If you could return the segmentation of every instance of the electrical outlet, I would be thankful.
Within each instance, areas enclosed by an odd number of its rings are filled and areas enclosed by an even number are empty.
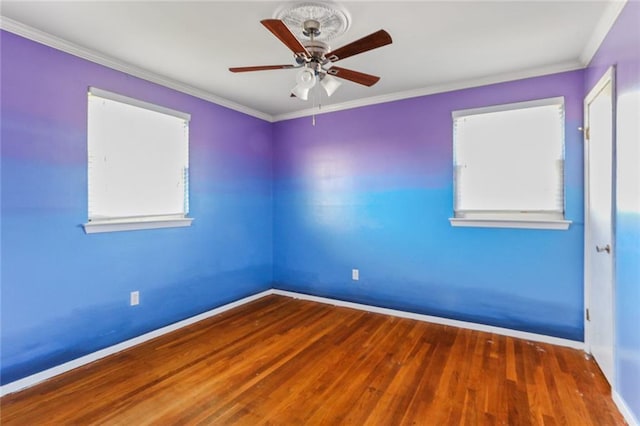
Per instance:
[[[132,291],[130,294],[130,305],[133,306],[138,305],[139,303],[139,291]]]
[[[352,269],[352,280],[356,281],[359,280],[359,270],[357,269]]]

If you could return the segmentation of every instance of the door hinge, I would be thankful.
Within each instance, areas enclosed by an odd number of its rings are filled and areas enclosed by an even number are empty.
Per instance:
[[[590,315],[588,307],[586,310],[586,320],[589,321],[590,321]]]
[[[585,129],[585,138],[586,140],[590,140],[590,129],[591,128],[587,127]]]

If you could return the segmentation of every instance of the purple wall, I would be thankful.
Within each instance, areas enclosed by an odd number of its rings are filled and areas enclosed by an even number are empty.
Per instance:
[[[274,216],[274,280],[277,288],[369,304],[546,334],[576,340],[583,340],[583,162],[581,135],[578,129],[582,121],[583,71],[571,72],[422,97],[317,116],[317,125],[312,127],[310,117],[275,123]],[[568,231],[467,228],[452,228],[447,219],[453,215],[452,124],[451,112],[455,110],[564,95],[566,107],[566,215],[573,223]],[[360,268],[360,281],[351,281],[351,268]]]
[[[272,124],[52,49],[6,32],[2,32],[1,119],[1,214],[2,272],[1,377],[4,384],[271,287],[272,275],[272,196],[271,192]],[[87,87],[94,86],[192,114],[190,133],[190,204],[193,227],[86,235],[80,225],[87,221]],[[128,307],[129,291],[140,290],[141,305]]]
[[[640,238],[640,31],[640,1],[629,1],[594,57],[586,72],[585,92],[589,91],[611,65],[615,65],[616,93],[616,186],[615,265],[616,283],[615,316],[615,354],[616,382],[613,389],[621,396],[636,418],[640,420],[640,333],[637,328],[640,323]]]

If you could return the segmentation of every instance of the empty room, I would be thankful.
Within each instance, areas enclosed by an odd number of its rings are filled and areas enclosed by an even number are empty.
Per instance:
[[[312,425],[639,425],[640,413],[640,10],[640,0],[494,1],[7,1],[0,8],[0,243],[0,423],[8,425],[119,424]]]

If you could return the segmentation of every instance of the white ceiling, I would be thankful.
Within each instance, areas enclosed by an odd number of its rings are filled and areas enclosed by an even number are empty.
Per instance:
[[[259,23],[261,19],[272,18],[285,1],[118,1],[4,1],[1,10],[3,28],[138,75],[267,119],[279,119],[305,114],[312,104],[288,96],[295,83],[296,70],[281,70],[234,74],[228,71],[228,67],[293,63],[292,53]],[[340,2],[351,18],[351,26],[345,34],[331,41],[331,47],[336,48],[383,28],[392,35],[393,44],[340,61],[339,66],[381,76],[381,82],[370,88],[346,81],[326,104],[329,109],[412,96],[584,67],[620,10],[624,2],[574,1],[363,1]]]

